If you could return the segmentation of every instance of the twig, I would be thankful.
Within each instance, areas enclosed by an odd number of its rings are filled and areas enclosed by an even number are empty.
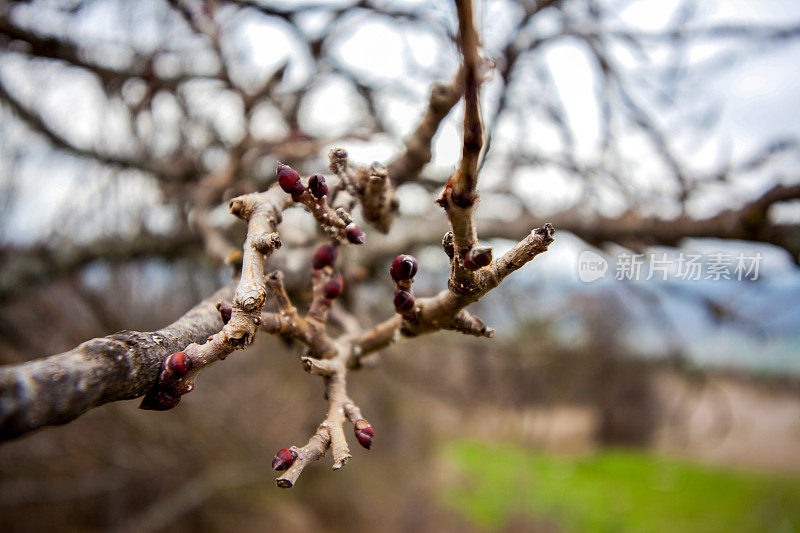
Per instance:
[[[163,410],[172,408],[179,402],[182,395],[191,391],[197,376],[206,366],[229,355],[233,350],[247,346],[252,342],[260,322],[261,311],[268,295],[264,281],[264,265],[266,257],[280,246],[280,239],[275,231],[281,220],[282,211],[289,203],[288,198],[276,186],[263,193],[255,193],[235,198],[229,204],[231,213],[245,220],[249,224],[243,251],[242,273],[233,299],[231,318],[220,331],[213,335],[203,344],[193,343],[166,361],[157,386],[147,393],[140,406],[144,409]]]

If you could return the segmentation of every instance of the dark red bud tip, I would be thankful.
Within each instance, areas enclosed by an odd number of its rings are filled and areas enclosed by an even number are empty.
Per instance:
[[[283,448],[277,452],[272,462],[272,468],[277,471],[281,471],[287,469],[293,464],[297,457],[297,453],[293,451],[286,448]]]
[[[331,300],[337,298],[341,294],[343,286],[343,279],[341,274],[337,273],[331,277],[329,281],[325,284],[324,289],[324,297]]]
[[[487,247],[474,247],[468,251],[465,257],[464,263],[466,267],[471,270],[476,270],[489,265],[492,261],[492,249]]]
[[[360,419],[355,422],[354,429],[355,435],[360,445],[366,449],[370,449],[374,435],[373,429],[365,419]]]
[[[178,352],[170,355],[166,360],[166,366],[175,374],[179,376],[185,375],[191,364],[189,358],[186,357],[184,352]]]
[[[345,233],[348,240],[350,242],[357,245],[365,243],[365,235],[364,231],[354,224],[352,223],[346,227]]]
[[[320,199],[328,194],[328,188],[325,179],[322,175],[318,174],[314,174],[309,178],[308,183],[308,187],[310,192],[315,198]]]
[[[406,312],[411,311],[414,307],[415,301],[412,295],[408,291],[402,290],[397,290],[394,295],[394,300],[393,298],[395,309],[399,312]]]
[[[232,307],[225,302],[220,302],[218,305],[218,309],[221,315],[222,321],[223,319],[223,324],[227,324],[230,320],[232,315]]]
[[[418,270],[418,265],[417,261],[413,256],[405,254],[397,256],[393,261],[389,271],[391,276],[395,281],[406,280],[413,278]]]
[[[296,171],[287,165],[279,163],[277,167],[277,176],[279,185],[287,194],[298,195],[302,194],[305,190],[299,175]]]
[[[154,389],[147,393],[143,398],[138,409],[145,410],[164,411],[169,410],[177,406],[180,401],[181,397],[177,392],[170,390],[162,390]]]
[[[334,264],[338,255],[338,251],[336,247],[329,245],[323,245],[316,250],[313,256],[312,263],[312,267],[318,270]]]
[[[445,252],[447,256],[452,260],[455,254],[454,243],[454,237],[452,231],[448,231],[448,232],[444,234],[442,241],[442,245]]]

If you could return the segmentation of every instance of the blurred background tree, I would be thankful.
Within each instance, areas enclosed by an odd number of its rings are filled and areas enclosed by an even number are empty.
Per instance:
[[[664,529],[663,522],[687,516],[685,530],[798,528],[796,483],[753,475],[738,478],[637,455],[555,460],[531,449],[584,452],[609,444],[632,445],[722,464],[797,471],[800,401],[797,397],[800,229],[796,96],[800,7],[784,1],[489,1],[475,4],[483,55],[493,63],[493,78],[483,86],[482,114],[486,132],[478,213],[480,236],[500,252],[547,219],[560,233],[550,252],[479,304],[479,314],[499,330],[494,342],[435,336],[389,349],[377,370],[360,374],[351,386],[382,436],[368,456],[333,476],[315,464],[292,495],[275,491],[267,466],[275,449],[307,439],[322,406],[318,384],[299,371],[292,351],[267,338],[210,371],[180,409],[161,415],[138,412],[132,402],[100,408],[63,428],[46,430],[0,448],[0,525],[20,530],[73,525],[75,529],[361,529]],[[402,215],[386,235],[365,226],[371,246],[346,252],[347,304],[366,325],[393,312],[386,268],[397,252],[412,252],[421,260],[417,292],[431,295],[447,279],[447,260],[439,245],[447,220],[433,203],[459,157],[462,104],[430,105],[432,85],[454,80],[459,63],[456,15],[450,2],[46,1],[0,2],[0,361],[10,364],[70,348],[83,340],[123,329],[156,330],[231,279],[226,260],[243,239],[242,227],[226,210],[230,197],[268,187],[280,160],[307,174],[326,171],[328,149],[343,146],[355,161],[387,163]],[[586,285],[577,276],[580,252],[589,248],[607,260],[628,252],[763,254],[759,279],[627,282],[606,277]],[[300,299],[307,289],[308,260],[320,237],[306,212],[287,211],[281,233],[287,248],[270,259]],[[733,488],[729,504],[698,506],[697,483]],[[621,487],[618,505],[588,505],[612,487]],[[674,496],[672,512],[631,513]],[[437,119],[434,130],[413,135],[427,111]],[[624,471],[648,481],[631,488]],[[585,494],[584,500],[559,499],[551,494]]]

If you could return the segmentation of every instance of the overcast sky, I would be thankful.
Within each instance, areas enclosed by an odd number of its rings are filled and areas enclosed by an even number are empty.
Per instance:
[[[652,111],[660,125],[676,129],[669,139],[678,156],[695,170],[708,172],[730,160],[741,161],[769,139],[800,134],[800,40],[777,47],[738,49],[728,41],[696,42],[687,52],[690,81],[669,97],[675,101],[668,111]],[[145,176],[124,172],[109,181],[110,172],[78,164],[63,155],[42,151],[11,171],[5,158],[0,159],[0,177],[17,177],[18,201],[0,231],[4,239],[26,243],[41,238],[66,221],[63,213],[75,213],[75,190],[82,191],[84,199],[103,197],[115,217],[75,225],[74,236],[88,240],[96,237],[98,227],[110,235],[134,231],[142,212],[151,228],[168,228],[176,213],[160,204],[160,193]],[[379,102],[393,134],[344,144],[356,161],[386,160],[399,149],[403,137],[416,125],[432,79],[449,79],[459,63],[457,52],[450,41],[430,29],[362,16],[331,42],[338,60],[361,77],[388,85]],[[312,78],[310,58],[286,23],[247,11],[231,23],[239,29],[226,45],[239,60],[254,64],[241,83],[255,83],[288,61],[284,89],[289,91],[314,82],[310,97],[301,110],[301,119],[312,133],[331,135],[346,133],[359,126],[354,110],[363,104],[347,81],[331,76],[320,82]],[[41,65],[34,69],[17,57],[0,62],[0,74],[23,93],[34,94],[47,86],[41,108],[59,129],[78,142],[93,142],[99,133],[110,138],[129,127],[119,109],[97,103],[105,98],[96,81],[84,76],[54,77]],[[590,163],[599,157],[600,113],[596,100],[599,75],[583,44],[570,39],[557,39],[544,46],[542,59],[551,72],[558,95],[536,94],[534,85],[519,91],[518,98],[558,97],[564,102],[579,157]],[[766,326],[783,340],[779,347],[767,337],[782,364],[800,371],[800,358],[786,359],[797,347],[797,330],[785,325],[798,315],[798,303],[779,298],[800,288],[797,271],[783,251],[760,247],[767,257],[764,263],[764,283],[744,289],[741,285],[718,285],[710,291],[738,293],[748,307],[767,298],[781,307]],[[715,24],[787,24],[800,22],[800,0],[702,0],[690,26],[700,28]],[[679,298],[664,297],[664,307],[692,340],[700,356],[712,360],[736,352],[743,362],[753,351],[756,337],[737,331],[713,328],[696,305],[688,313]],[[167,28],[151,20],[152,3],[94,2],[81,18],[79,32],[92,42],[112,40],[122,23],[120,5],[139,10],[135,45],[141,52],[158,45]],[[578,197],[581,178],[556,167],[525,168],[512,177],[514,189],[544,214],[566,207]],[[704,216],[731,205],[731,191],[738,200],[752,199],[775,181],[797,182],[800,164],[796,157],[780,159],[765,169],[743,177],[734,188],[710,188],[691,206],[693,214]],[[559,278],[565,284],[589,291],[577,279],[577,257],[585,246],[575,239],[560,237],[553,250],[519,275],[521,281]],[[609,25],[655,32],[670,26],[681,0],[642,0],[629,3]],[[508,27],[519,14],[511,1],[491,0],[480,4],[479,27],[487,55],[492,56],[505,42]],[[428,175],[447,176],[459,158],[461,109],[454,110],[437,136]],[[630,137],[623,146],[636,166],[638,186],[658,191],[663,183],[663,167],[639,137]],[[206,106],[225,135],[234,140],[244,127],[231,99],[210,99],[198,89],[197,101]],[[543,153],[557,153],[563,148],[550,125],[534,112],[525,117],[526,142]],[[16,138],[27,154],[34,154],[45,145],[4,121],[0,156]],[[399,192],[406,212],[432,210],[431,198],[412,185]],[[510,122],[497,124],[491,149],[499,153],[516,143],[519,125]],[[453,26],[450,2],[415,1],[430,20]],[[719,114],[713,129],[700,135],[680,127],[708,109]],[[254,126],[259,136],[279,138],[286,132],[265,110]],[[513,207],[487,193],[481,204],[482,216],[513,215]],[[483,90],[485,116],[491,116],[502,81],[495,78]],[[636,71],[636,58],[620,47],[614,57],[622,69],[648,77],[648,70]],[[324,16],[309,14],[299,20],[305,34],[313,36],[327,22]],[[653,88],[633,91],[645,106],[657,104],[658,80],[651,79]],[[489,189],[506,177],[488,162],[481,183]],[[544,15],[531,30],[545,36],[558,31],[558,24]],[[730,69],[711,71],[715,59],[732,53],[739,61]],[[668,65],[672,57],[656,47],[649,51],[654,66]],[[778,210],[783,220],[800,220],[800,204]],[[658,335],[645,322],[631,335]],[[602,208],[612,215],[619,206],[611,196]],[[668,216],[672,206],[655,204],[655,214]],[[161,118],[170,119],[170,107],[157,101]],[[547,198],[538,193],[541,182],[549,184]],[[388,90],[401,79],[403,92]],[[168,154],[170,138],[167,134],[161,148]],[[738,251],[738,245],[714,243]],[[507,242],[496,242],[498,254]],[[773,288],[788,283],[790,290]],[[709,244],[689,243],[697,249]]]

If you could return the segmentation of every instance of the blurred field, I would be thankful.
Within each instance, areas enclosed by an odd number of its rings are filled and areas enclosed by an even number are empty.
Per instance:
[[[564,348],[553,341],[545,325],[527,324],[518,338],[508,332],[491,341],[440,335],[392,346],[375,369],[355,373],[351,380],[352,395],[367,407],[365,414],[376,429],[375,445],[368,453],[351,441],[353,458],[346,468],[332,473],[329,458],[310,466],[292,491],[276,489],[269,464],[276,449],[306,441],[325,407],[320,384],[301,371],[295,349],[263,336],[251,350],[235,354],[199,379],[197,388],[175,410],[164,413],[140,412],[134,400],[96,408],[67,426],[43,430],[0,447],[0,531],[321,531],[505,531],[791,531],[799,525],[800,479],[796,473],[800,400],[794,385],[733,375],[695,374],[658,363],[630,359],[611,350]],[[779,477],[775,472],[792,468],[794,478]],[[655,453],[692,459],[692,463],[664,458]]]
[[[736,532],[797,531],[800,526],[800,479],[721,467],[712,467],[664,457],[651,453],[626,450],[606,450],[584,456],[564,457],[535,451],[511,444],[491,445],[469,440],[447,444],[442,454],[456,467],[458,481],[447,489],[443,500],[451,507],[460,511],[479,527],[496,530],[522,520],[522,516],[540,522],[543,529],[604,532],[698,532],[717,531]]]

